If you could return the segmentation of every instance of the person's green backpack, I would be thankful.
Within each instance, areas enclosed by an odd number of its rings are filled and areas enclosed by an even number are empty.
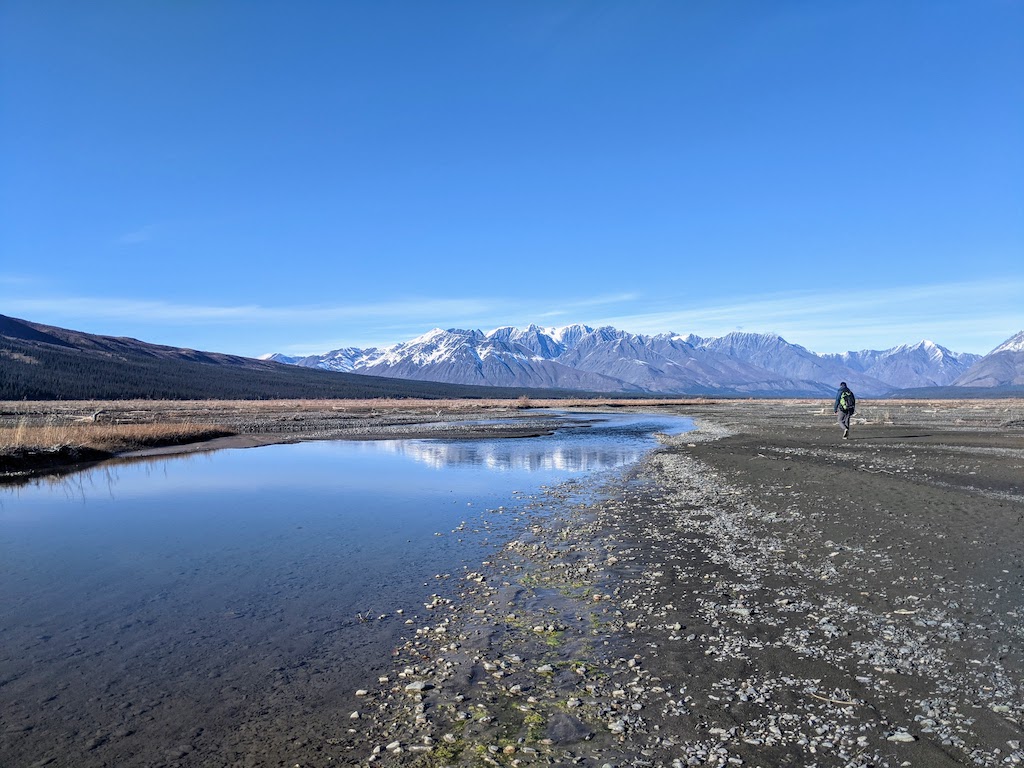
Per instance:
[[[840,408],[844,411],[849,412],[853,412],[855,408],[855,397],[851,390],[846,389],[840,395]]]

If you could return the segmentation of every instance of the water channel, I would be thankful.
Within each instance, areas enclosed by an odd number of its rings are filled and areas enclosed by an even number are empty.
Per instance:
[[[423,603],[468,569],[474,569],[519,529],[516,510],[544,488],[627,466],[655,447],[654,432],[678,433],[693,427],[687,418],[600,413],[590,423],[538,438],[459,441],[424,440],[322,441],[167,457],[136,463],[103,465],[69,478],[0,490],[0,765],[255,765],[278,758],[289,743],[300,746],[345,728],[344,713],[356,689],[391,671],[391,651],[408,631],[404,621],[425,612]]]

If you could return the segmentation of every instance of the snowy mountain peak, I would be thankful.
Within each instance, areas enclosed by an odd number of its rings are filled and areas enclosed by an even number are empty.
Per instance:
[[[820,356],[773,333],[733,332],[718,338],[668,333],[653,336],[632,333],[609,326],[594,328],[581,324],[550,328],[531,324],[523,329],[507,325],[489,331],[435,328],[414,339],[383,349],[338,349],[323,355],[295,358],[279,355],[270,359],[291,364],[374,375],[465,384],[576,389],[599,391],[679,393],[714,392],[816,395],[831,392],[839,381],[847,380],[859,395],[871,397],[904,388],[964,385],[966,372],[980,360],[978,355],[954,353],[928,340],[883,351],[867,350]],[[1006,380],[1015,385],[1016,374],[999,371],[980,377],[978,386],[994,386]],[[1023,331],[997,348],[996,352],[1024,350]],[[1008,355],[995,355],[1004,362]]]
[[[516,336],[521,332],[515,326],[501,326],[486,333],[485,336],[489,339],[507,340]]]
[[[721,338],[742,339],[754,339],[768,341],[778,341],[783,339],[778,333],[757,333],[741,331],[734,331],[727,334]]]
[[[994,354],[1002,352],[1024,352],[1024,329],[1004,342],[996,348],[989,354]]]
[[[574,324],[562,327],[552,327],[546,329],[546,333],[556,342],[571,348],[581,339],[595,330],[587,325],[580,324]]]
[[[985,387],[1024,387],[1024,331],[1020,331],[1005,341],[983,358],[978,361],[962,376],[953,383],[958,386]]]
[[[693,333],[690,333],[684,336],[677,334],[668,334],[671,338],[691,345],[696,347],[701,346],[708,340]]]
[[[783,348],[792,348],[807,352],[804,348],[789,342],[776,333],[755,333],[740,331],[734,331],[720,337],[705,338],[700,340],[700,346],[729,354],[745,355],[757,353],[765,354]]]
[[[920,352],[935,360],[940,360],[947,356],[952,357],[952,353],[948,350],[940,346],[929,340],[923,340],[915,344],[905,344],[886,350],[881,353],[880,357],[890,357],[895,355],[899,355]]]
[[[929,340],[922,340],[916,347],[929,355],[931,359],[936,361],[940,361],[947,357],[953,357],[949,350]]]
[[[435,327],[429,331],[401,345],[395,345],[400,346],[429,343],[438,339],[448,333],[448,332],[443,329]]]

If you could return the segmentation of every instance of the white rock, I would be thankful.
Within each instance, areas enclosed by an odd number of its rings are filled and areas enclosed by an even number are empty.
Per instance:
[[[916,741],[917,737],[905,731],[897,731],[897,732],[887,737],[887,740],[891,742],[897,742],[908,743]]]

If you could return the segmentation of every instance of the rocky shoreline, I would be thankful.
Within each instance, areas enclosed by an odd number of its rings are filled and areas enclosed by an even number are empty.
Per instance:
[[[173,714],[170,699],[131,701],[133,717],[146,718],[163,705],[160,728],[169,734],[182,726],[181,747],[156,749],[143,764],[157,768],[201,766],[471,766],[484,765],[885,767],[1024,765],[1024,407],[1017,401],[863,404],[849,440],[841,440],[828,404],[808,401],[735,401],[661,406],[656,411],[694,417],[699,430],[661,440],[661,447],[629,469],[567,483],[483,514],[440,536],[499,542],[480,563],[462,572],[438,573],[422,611],[382,606],[328,623],[370,622],[380,663],[364,670],[346,666],[345,656],[316,649],[296,668],[222,684],[222,707]],[[558,424],[548,415],[501,410],[351,412],[277,404],[257,416],[241,407],[234,420],[202,403],[181,418],[228,425],[235,437],[158,451],[205,450],[308,439],[537,434]],[[120,737],[105,709],[95,719],[110,725],[85,743],[76,765],[109,765]],[[25,740],[14,722],[0,736]],[[123,460],[146,460],[151,450]],[[38,765],[64,764],[43,756]]]
[[[587,502],[572,488],[555,489],[524,511],[524,533],[464,580],[457,596],[434,598],[399,650],[394,673],[357,692],[345,736],[334,739],[333,761],[382,765],[631,765],[998,766],[1024,763],[1024,596],[1021,556],[1024,446],[1019,429],[966,428],[922,417],[912,430],[883,425],[862,426],[848,443],[822,423],[782,426],[773,418],[737,417],[735,410],[702,417],[699,432],[664,439],[664,447]]]

